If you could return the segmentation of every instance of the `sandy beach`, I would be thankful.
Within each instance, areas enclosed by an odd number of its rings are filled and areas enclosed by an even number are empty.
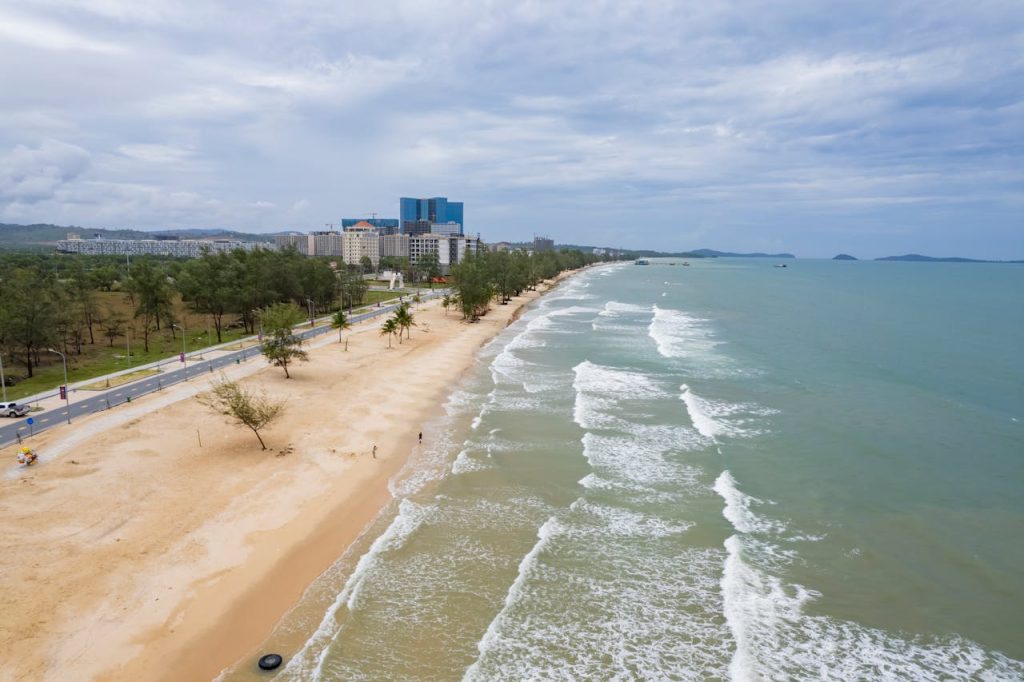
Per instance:
[[[390,498],[387,483],[415,453],[421,425],[437,414],[452,385],[474,361],[475,351],[514,319],[541,292],[530,292],[490,311],[478,324],[466,324],[454,309],[446,315],[438,300],[418,306],[412,338],[389,349],[378,320],[351,330],[347,353],[332,333],[310,345],[310,362],[294,366],[291,379],[259,358],[233,368],[228,376],[288,401],[287,415],[265,431],[266,453],[248,429],[229,423],[193,398],[209,387],[211,377],[204,377],[42,434],[30,442],[41,454],[40,465],[15,471],[15,446],[0,451],[5,473],[0,485],[3,532],[0,541],[0,680],[206,680],[255,650],[308,584],[346,550]]]

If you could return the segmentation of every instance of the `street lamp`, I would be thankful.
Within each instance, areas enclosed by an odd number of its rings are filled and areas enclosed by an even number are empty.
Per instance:
[[[176,324],[172,324],[172,327],[176,328],[180,330],[182,334],[182,338],[183,350],[181,356],[181,360],[184,365],[185,380],[188,381],[187,366],[187,350],[186,346],[187,340],[186,331],[183,327]]]
[[[311,298],[307,298],[306,300],[309,314],[310,318],[310,323],[311,327],[315,326],[313,302]]]
[[[6,388],[6,383],[3,371],[2,354],[2,350],[0,350],[0,387],[2,387],[2,399],[5,403],[7,401]]]
[[[262,309],[254,309],[250,312],[252,312],[254,316],[259,322],[259,341],[262,342],[264,334],[262,319]]]
[[[48,348],[47,351],[60,355],[62,358],[64,374],[64,397],[66,405],[66,414],[67,424],[70,424],[69,388],[68,384],[67,371],[66,358],[65,354],[52,348]]]
[[[127,361],[130,369],[132,363],[131,358],[131,349],[130,345],[131,335],[131,331],[128,329],[125,333],[126,338],[127,350]]]

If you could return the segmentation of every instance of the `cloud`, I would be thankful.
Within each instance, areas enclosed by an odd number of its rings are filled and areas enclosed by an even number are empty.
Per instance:
[[[60,187],[78,178],[90,165],[90,154],[80,147],[47,138],[35,149],[20,145],[0,159],[0,202],[15,202],[33,203],[52,198]]]
[[[0,8],[0,37],[30,47],[58,51],[78,51],[112,53],[124,52],[125,48],[118,44],[85,36],[70,28],[36,18],[22,16],[4,11]]]
[[[695,236],[723,234],[725,248],[792,239],[786,249],[818,248],[827,235],[864,225],[864,239],[883,251],[885,231],[960,246],[991,240],[993,256],[1024,247],[1019,224],[1024,181],[1024,66],[1019,13],[1013,3],[990,1],[967,13],[953,5],[903,0],[820,3],[790,0],[767,7],[751,0],[717,3],[621,0],[479,3],[403,0],[341,5],[327,0],[294,0],[270,7],[246,5],[244,20],[235,3],[161,0],[153,2],[41,0],[10,13],[21,40],[0,40],[0,60],[18,67],[0,71],[0,149],[14,149],[1,165],[3,215],[64,216],[78,224],[210,225],[255,229],[322,225],[346,214],[394,215],[400,194],[444,194],[467,201],[474,225],[488,239],[517,239],[541,228],[565,241],[585,242],[630,224],[634,245],[684,249]],[[59,139],[83,151],[92,163],[69,180],[8,171],[12,155],[42,152],[39,139]]]

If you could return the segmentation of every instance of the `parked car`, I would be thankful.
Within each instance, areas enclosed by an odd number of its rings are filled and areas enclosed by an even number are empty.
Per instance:
[[[29,408],[27,405],[19,404],[16,402],[0,402],[0,416],[11,417],[23,417],[29,412]]]

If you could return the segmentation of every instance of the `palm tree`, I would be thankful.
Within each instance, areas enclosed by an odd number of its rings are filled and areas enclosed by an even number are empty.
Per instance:
[[[340,310],[333,315],[331,322],[331,326],[339,330],[339,342],[341,342],[343,331],[351,328],[351,324],[348,320],[347,316],[344,311]],[[345,346],[344,350],[348,351],[348,338],[345,336]]]
[[[380,333],[382,335],[387,335],[389,344],[388,348],[392,348],[391,337],[400,329],[395,318],[390,318],[382,325]]]
[[[406,330],[407,338],[408,338],[411,330],[411,326],[417,326],[414,320],[414,316],[408,305],[402,304],[396,311],[394,317],[400,329]]]

